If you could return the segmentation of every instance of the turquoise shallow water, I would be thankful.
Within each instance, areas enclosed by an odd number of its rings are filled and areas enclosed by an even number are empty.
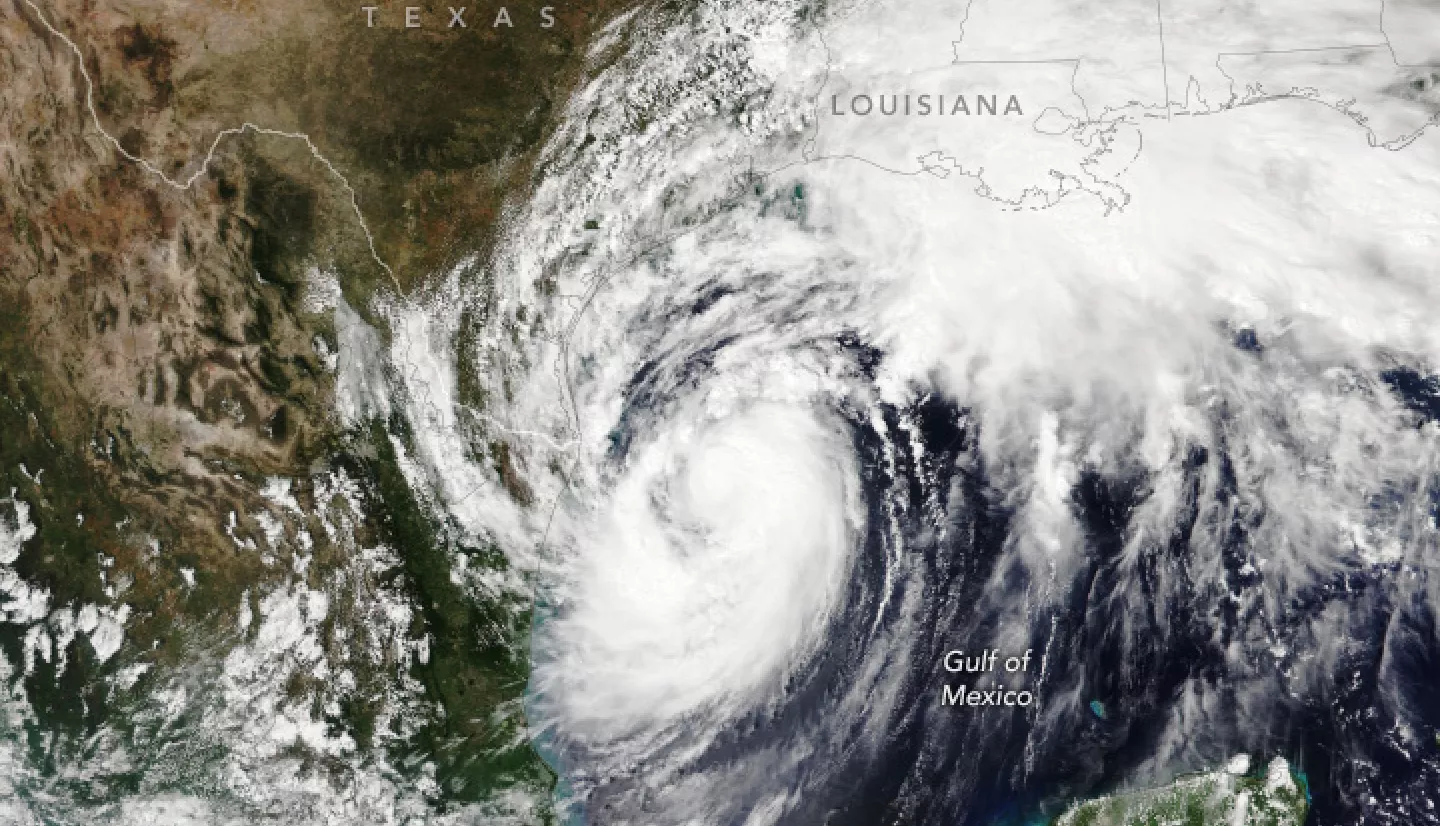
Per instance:
[[[585,826],[586,820],[583,806],[576,796],[556,746],[554,732],[546,730],[536,730],[531,728],[531,744],[542,760],[555,772],[557,779],[552,797],[557,826]],[[545,622],[554,616],[554,608],[538,598],[531,613],[530,639],[531,643],[531,678],[527,683],[524,700],[527,721],[536,719],[533,703],[537,696],[533,679],[535,647],[534,642]]]
[[[539,756],[557,774],[557,781],[552,798],[558,826],[585,826],[586,820],[583,807],[574,795],[574,789],[570,784],[553,745],[553,735],[547,732],[542,732],[531,738],[532,745]]]
[[[1306,772],[1302,770],[1296,770],[1291,773],[1295,779],[1299,784],[1305,796],[1307,805],[1313,804],[1313,802],[1310,785]]]

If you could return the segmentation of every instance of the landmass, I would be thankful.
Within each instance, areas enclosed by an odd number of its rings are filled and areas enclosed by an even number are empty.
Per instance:
[[[337,414],[338,316],[387,337],[377,305],[427,289],[428,278],[485,253],[508,200],[523,195],[558,109],[587,70],[592,38],[625,8],[615,0],[549,6],[509,3],[514,25],[405,28],[403,6],[382,2],[375,26],[355,4],[269,0],[178,5],[149,0],[107,3],[0,0],[0,51],[6,82],[0,96],[0,461],[0,520],[8,538],[0,651],[23,668],[8,679],[18,710],[4,735],[33,767],[32,788],[69,784],[98,806],[135,792],[199,789],[240,806],[258,805],[268,792],[225,779],[263,763],[284,764],[276,774],[355,785],[357,768],[381,760],[419,777],[430,805],[493,801],[518,787],[543,793],[554,779],[522,735],[529,610],[522,588],[500,587],[480,594],[452,570],[459,560],[514,584],[501,553],[456,534],[401,473],[405,429],[398,420]],[[220,731],[190,739],[180,733],[225,720],[244,730],[236,699],[261,697],[260,685],[281,689],[268,717],[295,723],[294,737]],[[499,435],[488,444],[517,497],[525,488]],[[103,766],[91,747],[98,737],[121,744],[129,758]],[[160,695],[180,705],[168,719],[156,718]],[[434,3],[417,6],[428,20],[449,16]],[[155,768],[184,754],[185,770]],[[472,402],[494,389],[470,385]]]

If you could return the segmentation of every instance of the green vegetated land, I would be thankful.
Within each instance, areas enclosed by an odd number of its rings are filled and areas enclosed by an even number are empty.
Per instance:
[[[480,600],[457,584],[452,560],[464,556],[468,567],[503,574],[510,566],[500,549],[468,547],[455,541],[443,518],[418,499],[398,464],[387,427],[376,421],[369,430],[366,451],[356,451],[371,499],[369,505],[382,535],[400,552],[407,589],[431,642],[428,660],[418,666],[416,676],[424,686],[428,699],[443,711],[420,728],[402,753],[391,755],[399,766],[427,761],[434,764],[435,778],[453,801],[481,801],[500,790],[517,787],[546,792],[554,785],[554,775],[529,742],[520,710],[527,681],[531,605],[519,595],[504,593]],[[355,710],[352,725],[363,736],[374,727],[363,708]],[[403,443],[407,430],[402,420],[391,423]]]
[[[1261,775],[1222,771],[1184,777],[1167,786],[1155,789],[1119,793],[1076,804],[1053,822],[1053,826],[1302,826],[1308,813],[1307,797],[1301,781],[1296,779],[1284,758],[1276,758]]]
[[[327,721],[365,750],[385,748],[401,770],[433,770],[442,805],[486,800],[509,789],[548,790],[554,777],[526,740],[522,701],[528,670],[529,603],[511,594],[480,595],[456,582],[455,564],[504,575],[506,556],[496,547],[469,548],[401,471],[394,452],[407,439],[400,419],[351,429],[334,414],[334,371],[324,361],[339,349],[334,319],[308,300],[312,273],[333,275],[345,302],[387,337],[373,298],[419,291],[458,260],[485,255],[504,204],[524,197],[560,104],[582,77],[591,36],[631,2],[603,0],[555,4],[554,27],[540,27],[539,4],[511,5],[517,25],[447,29],[444,4],[422,2],[427,26],[409,31],[389,4],[375,28],[349,3],[276,0],[176,6],[154,0],[114,0],[101,16],[48,6],[45,25],[25,6],[21,24],[0,30],[11,73],[0,95],[0,136],[16,149],[0,186],[0,497],[23,503],[36,530],[5,573],[48,593],[51,616],[0,623],[0,655],[13,665],[42,650],[8,688],[23,692],[30,707],[23,734],[38,772],[53,778],[72,757],[96,768],[74,799],[185,788],[160,784],[154,765],[118,774],[101,765],[93,738],[120,732],[144,761],[150,758],[125,714],[150,690],[222,661],[229,647],[245,642],[236,619],[293,578],[298,535],[314,537],[303,584],[332,594],[334,609],[322,632],[327,658],[355,674],[356,687],[343,692],[297,670],[284,683],[288,703],[337,697],[341,714]],[[391,661],[363,662],[366,596],[382,585],[406,592],[416,615],[409,633],[429,639],[428,655],[402,676],[423,689],[424,719],[402,740],[387,736],[382,708],[398,677]],[[128,612],[120,649],[98,658],[83,635],[64,636],[57,617],[85,605]],[[333,471],[355,482],[364,501],[351,536],[327,536],[317,481]],[[100,128],[177,180],[191,175],[215,135],[244,122],[309,139],[252,133],[223,138],[206,173],[181,192],[95,138]],[[476,437],[508,492],[528,508],[532,494],[504,441]],[[400,560],[375,583],[345,584],[363,552],[383,545]],[[274,479],[290,483],[301,510],[277,507],[261,490]],[[506,392],[468,377],[461,396],[470,402]],[[87,54],[85,77],[51,24]],[[115,674],[128,667],[144,675],[120,689]],[[83,102],[93,79],[97,125]],[[57,636],[37,649],[33,633],[47,629]],[[204,774],[197,758],[175,777]]]

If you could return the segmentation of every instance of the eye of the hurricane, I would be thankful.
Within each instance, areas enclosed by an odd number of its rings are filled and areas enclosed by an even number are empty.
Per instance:
[[[677,716],[707,709],[729,713],[779,687],[786,670],[810,651],[839,595],[859,526],[853,458],[833,423],[807,406],[763,402],[678,423],[633,449],[605,499],[590,511],[571,605],[555,622],[566,649],[557,660],[560,701],[570,721],[601,737],[663,724]]]

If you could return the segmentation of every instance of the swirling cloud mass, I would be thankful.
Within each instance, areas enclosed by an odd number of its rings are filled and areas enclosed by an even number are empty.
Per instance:
[[[459,523],[493,537],[540,585],[530,711],[535,733],[564,777],[568,812],[591,823],[996,823],[1057,814],[1070,800],[1126,785],[1153,785],[1251,753],[1305,770],[1318,823],[1435,823],[1440,774],[1435,526],[1440,293],[1439,146],[1427,131],[1387,133],[1314,94],[1249,96],[1198,75],[1172,105],[1132,96],[1127,56],[1025,63],[1008,76],[980,63],[993,5],[935,2],[912,4],[709,3],[689,12],[625,18],[595,53],[596,76],[569,105],[530,200],[512,217],[495,261],[497,332],[475,363],[455,363],[451,341],[473,297],[459,273],[426,304],[402,311],[393,355],[416,398],[445,411],[459,404],[433,391],[469,369],[511,389],[486,412],[505,434],[538,504],[523,509],[465,458],[452,430],[417,412],[417,461],[431,469]],[[827,113],[830,94],[968,91],[1013,82],[1027,116],[944,126]],[[940,704],[944,653],[954,650],[1034,651],[1029,709],[954,709]],[[1392,96],[1385,113],[1429,118],[1425,96]],[[1116,24],[1070,17],[1067,23],[1104,41]]]

